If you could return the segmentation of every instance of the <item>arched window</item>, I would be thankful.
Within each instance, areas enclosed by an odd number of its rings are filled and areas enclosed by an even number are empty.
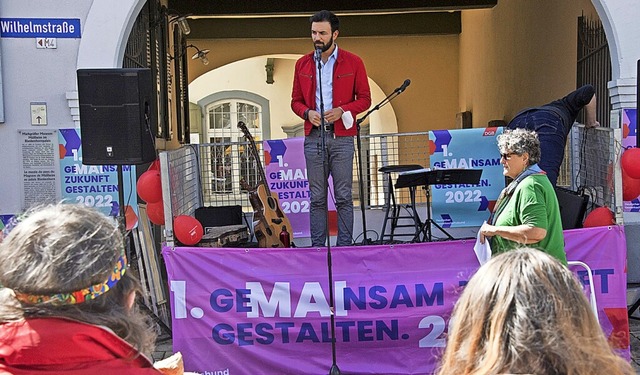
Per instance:
[[[255,158],[248,147],[238,146],[237,142],[244,142],[244,136],[237,126],[240,120],[244,123],[254,139],[259,149],[262,138],[262,109],[259,104],[245,100],[235,99],[228,99],[215,102],[206,107],[206,137],[208,142],[215,144],[211,149],[211,171],[214,178],[212,189],[215,192],[232,192],[234,185],[238,187],[241,179],[245,180],[250,187],[256,186],[258,179],[258,173],[255,169]]]

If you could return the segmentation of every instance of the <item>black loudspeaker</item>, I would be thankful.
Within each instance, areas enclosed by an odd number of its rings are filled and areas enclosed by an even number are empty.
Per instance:
[[[156,124],[156,114],[152,91],[151,69],[123,68],[115,69],[81,69],[77,71],[81,129],[81,136],[83,164],[92,165],[119,165],[144,164],[156,159],[155,138],[151,130]]]
[[[583,219],[587,208],[589,197],[586,195],[582,195],[570,190],[559,187],[556,187],[555,189],[558,200],[560,211],[563,229],[569,229],[582,228]]]

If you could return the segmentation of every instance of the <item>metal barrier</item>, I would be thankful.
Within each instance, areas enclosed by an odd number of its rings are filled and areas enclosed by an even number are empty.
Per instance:
[[[615,213],[617,224],[623,224],[622,215],[622,185],[619,161],[622,152],[621,141],[621,130],[602,127],[587,130],[583,125],[575,125],[571,131],[569,145],[559,183],[568,186],[573,190],[589,195],[590,203],[587,210],[587,214],[596,207],[607,206]]]
[[[165,226],[164,233],[166,240],[168,246],[174,246],[173,227],[173,218],[179,215],[188,215],[193,216],[196,209],[203,205],[202,193],[200,178],[201,173],[197,145],[188,145],[179,149],[169,151],[161,152],[159,156],[161,168],[162,189],[164,208]]]
[[[239,182],[242,177],[253,187],[257,182],[259,176],[254,158],[248,148],[249,142],[232,142],[228,143],[215,143],[198,145],[199,154],[201,159],[202,192],[204,204],[221,206],[234,205],[240,205],[249,210],[251,209],[245,192],[240,187]],[[358,181],[362,175],[365,190],[365,206],[369,208],[382,206],[384,202],[385,185],[381,174],[377,170],[385,165],[400,164],[418,164],[428,167],[428,132],[418,133],[390,134],[361,137],[363,165],[363,173],[358,173],[357,159],[354,160],[354,204],[359,205],[359,196]],[[259,155],[263,155],[262,144],[258,141],[257,146]],[[405,194],[399,198],[404,202],[408,201],[409,197]]]

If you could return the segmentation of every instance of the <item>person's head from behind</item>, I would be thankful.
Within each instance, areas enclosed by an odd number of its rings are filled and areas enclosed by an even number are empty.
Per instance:
[[[27,213],[0,244],[0,285],[14,292],[10,294],[4,292],[0,306],[0,323],[23,318],[50,317],[68,318],[91,324],[106,326],[140,350],[147,351],[153,346],[154,335],[149,328],[146,316],[138,312],[134,303],[135,293],[141,291],[139,281],[126,269],[127,265],[122,236],[113,220],[95,210],[80,205],[60,204],[34,209]]]
[[[321,48],[323,53],[324,52],[328,51],[332,46],[339,33],[339,19],[335,14],[327,10],[322,10],[310,17],[312,38],[314,44],[314,48]]]
[[[631,367],[611,350],[596,318],[575,276],[558,261],[542,251],[529,248],[523,248],[498,255],[479,269],[466,286],[454,309],[446,350],[442,359],[439,374],[492,374],[515,373],[546,374],[574,374],[605,373],[609,375],[631,373]]]
[[[517,128],[513,130],[505,130],[504,133],[497,137],[498,147],[501,157],[501,162],[504,168],[503,175],[514,178],[530,166],[539,162],[541,153],[540,148],[540,142],[536,133],[530,130]]]

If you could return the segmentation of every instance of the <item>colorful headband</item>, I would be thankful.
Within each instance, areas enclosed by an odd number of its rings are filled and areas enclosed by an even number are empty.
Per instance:
[[[16,298],[23,303],[32,304],[37,304],[48,303],[54,305],[77,304],[82,303],[88,300],[92,300],[112,289],[125,273],[127,266],[127,260],[125,255],[121,255],[118,259],[112,273],[106,281],[100,284],[96,284],[84,289],[69,293],[62,293],[51,295],[34,295],[15,291]]]

